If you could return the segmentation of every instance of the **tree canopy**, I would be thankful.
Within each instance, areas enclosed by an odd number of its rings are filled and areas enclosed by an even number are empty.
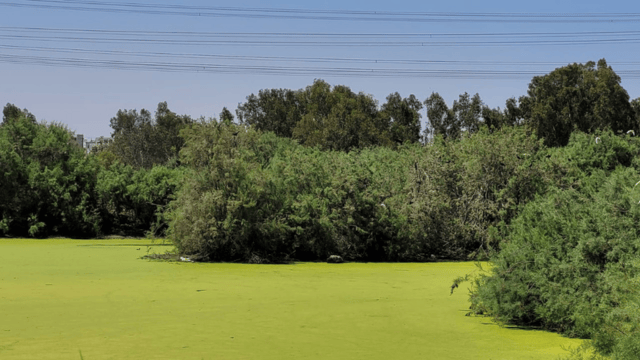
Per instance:
[[[418,142],[420,138],[420,123],[422,104],[413,94],[403,99],[397,92],[389,95],[386,103],[379,107],[377,102],[371,95],[353,92],[349,87],[342,85],[333,86],[322,80],[315,80],[313,84],[299,90],[277,89],[260,90],[258,95],[251,94],[245,103],[239,105],[236,112],[240,123],[252,126],[256,130],[273,132],[278,136],[295,138],[302,144],[309,146],[318,146],[326,150],[338,150],[345,151],[377,145],[396,146],[405,142]]]
[[[602,58],[598,63],[590,62],[583,64],[574,63],[557,69],[546,75],[534,77],[529,85],[527,95],[520,99],[521,107],[526,124],[536,132],[538,136],[545,139],[545,144],[549,146],[563,146],[568,143],[570,135],[574,128],[587,133],[592,133],[597,130],[609,128],[617,133],[633,130],[637,133],[640,128],[626,90],[620,85],[621,79]]]
[[[143,108],[140,112],[136,110],[118,110],[116,116],[111,119],[111,126],[113,130],[111,144],[101,149],[112,153],[121,161],[136,168],[149,168],[157,164],[165,164],[170,158],[176,158],[185,141],[179,137],[180,130],[194,122],[188,115],[178,115],[169,110],[166,102],[160,102],[153,119],[151,113]]]

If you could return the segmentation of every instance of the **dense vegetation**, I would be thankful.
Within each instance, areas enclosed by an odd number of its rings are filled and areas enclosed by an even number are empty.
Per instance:
[[[182,151],[181,161],[193,171],[171,205],[167,216],[171,219],[169,234],[182,252],[218,261],[285,261],[293,259],[323,259],[334,253],[351,260],[372,261],[422,261],[438,258],[463,259],[473,253],[487,253],[491,240],[487,228],[502,221],[509,221],[518,207],[535,194],[540,170],[533,162],[542,146],[523,129],[507,128],[493,134],[483,131],[464,142],[449,143],[440,140],[427,146],[420,144],[407,144],[396,150],[379,147],[348,152],[324,151],[314,147],[305,147],[292,140],[232,124],[210,123],[195,126],[183,132],[188,145]]]
[[[41,237],[56,235],[90,237],[109,234],[142,235],[146,233],[169,236],[181,253],[200,260],[263,263],[324,259],[333,253],[355,261],[431,261],[437,259],[491,259],[492,267],[474,278],[471,296],[473,313],[490,315],[504,322],[545,328],[572,336],[591,337],[597,353],[628,360],[640,351],[639,317],[640,245],[637,224],[640,217],[640,145],[634,136],[640,132],[640,99],[630,100],[614,71],[602,60],[597,63],[572,64],[531,80],[527,95],[507,100],[504,110],[487,108],[478,95],[462,94],[450,108],[437,92],[421,103],[413,94],[406,98],[392,93],[381,106],[371,96],[318,80],[303,90],[269,89],[250,95],[236,112],[238,123],[225,107],[218,120],[193,119],[170,111],[166,103],[160,103],[153,119],[149,111],[122,110],[110,121],[114,132],[88,155],[76,144],[72,133],[60,124],[38,123],[32,113],[7,104],[0,130],[0,232],[5,235]],[[420,111],[425,106],[428,126],[420,132]]]
[[[105,234],[136,235],[140,236],[149,230],[163,232],[162,213],[170,198],[182,181],[184,169],[159,165],[149,170],[138,169],[119,161],[106,161],[110,156],[87,156],[85,152],[77,143],[73,135],[61,124],[38,123],[33,115],[12,105],[7,105],[4,110],[3,124],[0,128],[0,209],[2,216],[0,223],[0,233],[16,236],[44,237],[51,236],[93,237]]]
[[[638,312],[632,309],[637,306],[640,239],[637,223],[640,215],[638,188],[634,186],[640,179],[640,145],[635,137],[616,136],[610,131],[590,135],[579,133],[574,134],[566,147],[551,149],[544,165],[558,175],[550,179],[547,191],[525,206],[517,218],[507,227],[502,228],[500,251],[492,257],[493,269],[476,279],[475,289],[472,293],[473,310],[477,313],[490,314],[503,321],[523,325],[532,325],[574,336],[594,338],[596,346],[604,353],[611,353],[616,346],[626,346],[616,338],[638,338]]]

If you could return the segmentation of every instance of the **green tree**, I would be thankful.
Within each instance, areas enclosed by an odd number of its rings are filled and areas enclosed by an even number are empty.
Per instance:
[[[294,128],[301,118],[304,112],[304,108],[300,102],[297,92],[289,89],[267,89],[265,90],[260,90],[257,96],[253,94],[249,95],[246,102],[238,106],[236,113],[240,123],[252,126],[257,130],[266,132],[270,131],[279,136],[288,137],[292,137]]]
[[[184,180],[184,171],[182,167],[173,168],[157,165],[150,169],[140,169],[136,170],[131,166],[116,162],[107,167],[101,167],[97,175],[96,192],[95,196],[100,213],[101,227],[104,233],[111,234],[141,236],[150,231],[155,235],[161,235],[164,231],[166,225],[163,216],[165,208]]]
[[[151,146],[158,148],[155,150],[162,158],[158,164],[162,164],[171,158],[176,158],[180,150],[184,145],[184,140],[179,136],[180,130],[192,124],[193,121],[189,115],[179,115],[169,110],[166,102],[161,102],[158,105],[155,115],[155,143]]]
[[[234,119],[234,115],[225,107],[223,107],[223,109],[219,116],[220,121],[228,123],[232,123]]]
[[[451,110],[455,119],[455,123],[459,124],[460,128],[469,135],[476,133],[479,129],[482,121],[482,108],[483,104],[482,101],[477,93],[472,97],[466,92],[460,95],[458,100],[454,102]]]
[[[526,123],[536,132],[538,136],[545,139],[545,144],[549,146],[562,146],[566,145],[574,128],[587,133],[592,133],[596,130],[610,128],[615,132],[638,131],[639,127],[629,100],[629,96],[620,84],[621,79],[602,58],[597,65],[593,62],[582,64],[575,63],[557,69],[546,75],[534,77],[529,85],[527,96],[520,98],[521,107]]]
[[[518,101],[514,98],[509,98],[506,102],[505,110],[500,110],[500,108],[490,108],[486,105],[482,106],[482,121],[484,125],[486,125],[491,132],[498,130],[505,126],[513,126],[520,125],[522,121],[522,111],[518,105]]]
[[[436,92],[434,92],[425,100],[424,104],[427,110],[428,123],[425,132],[425,139],[431,139],[438,135],[442,136],[445,139],[455,139],[459,138],[461,131],[461,124],[457,120],[453,112],[448,107],[444,99]]]
[[[388,101],[381,107],[380,115],[384,120],[390,124],[389,130],[391,141],[397,144],[401,144],[405,142],[420,142],[420,122],[421,116],[420,111],[424,105],[412,94],[407,98],[403,99],[398,92],[389,95],[386,99]]]
[[[631,101],[631,105],[634,111],[636,119],[637,122],[640,123],[640,98],[637,98]]]
[[[181,129],[193,123],[192,119],[186,115],[180,116],[169,110],[166,102],[160,102],[153,119],[149,111],[142,109],[139,113],[135,110],[119,110],[115,117],[111,119],[111,126],[113,130],[112,136],[113,142],[106,149],[116,155],[123,163],[128,164],[136,168],[149,168],[157,164],[164,164],[170,159],[176,157],[178,153],[184,144],[184,140],[178,136]]]
[[[0,127],[0,231],[17,236],[35,236],[40,237],[54,234],[77,237],[94,236],[99,233],[100,220],[94,194],[98,166],[92,157],[87,157],[84,150],[78,146],[72,133],[63,125],[38,123],[24,112],[12,112],[16,108],[8,105],[9,111],[5,111],[5,120]]]
[[[34,115],[30,113],[26,108],[22,110],[13,104],[7,103],[3,110],[3,122],[7,122],[11,120],[15,120],[23,116],[33,122],[36,122],[36,119]]]
[[[307,87],[299,96],[306,109],[305,114],[293,130],[293,137],[308,146],[319,146],[324,149],[345,151],[377,145],[389,145],[388,131],[389,127],[388,119],[378,116],[377,102],[372,96],[362,93],[356,94],[348,87],[339,85],[332,88],[329,84],[321,80],[316,80],[313,85]]]

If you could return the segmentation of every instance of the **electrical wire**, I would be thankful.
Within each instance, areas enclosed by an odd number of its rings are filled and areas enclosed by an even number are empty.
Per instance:
[[[102,50],[75,48],[45,47],[12,45],[0,45],[0,49],[5,49],[21,51],[31,51],[51,53],[77,53],[93,55],[125,56],[159,58],[200,59],[208,59],[242,61],[279,62],[322,63],[358,63],[381,64],[409,64],[432,65],[461,66],[495,66],[499,67],[510,66],[522,67],[527,66],[543,67],[554,66],[565,66],[568,62],[550,61],[539,62],[533,61],[493,61],[471,60],[436,60],[414,59],[353,58],[335,57],[318,58],[314,57],[265,56],[188,53],[130,51],[118,50]],[[640,66],[640,61],[626,61],[624,62],[608,62],[609,65],[622,66]]]
[[[369,38],[373,37],[386,38],[408,37],[412,38],[457,37],[467,38],[472,37],[545,37],[578,38],[588,36],[619,36],[640,35],[640,31],[636,30],[624,31],[595,31],[573,32],[515,32],[467,33],[318,33],[300,32],[296,33],[288,32],[206,32],[184,31],[152,31],[130,30],[90,29],[57,28],[37,27],[26,27],[0,26],[0,32],[14,32],[23,33],[27,32],[64,33],[112,34],[128,36],[179,36],[202,37],[274,37],[279,38],[294,37],[312,37]]]
[[[209,17],[228,17],[258,19],[315,20],[328,21],[425,22],[484,22],[507,23],[553,23],[636,22],[640,21],[640,13],[479,13],[457,12],[404,12],[382,11],[324,10],[271,8],[228,7],[212,6],[192,6],[172,4],[158,4],[81,0],[23,0],[22,2],[16,1],[0,1],[0,6],[31,8],[51,10],[65,10],[110,13],[130,13],[134,14]]]
[[[0,62],[25,65],[36,65],[62,67],[97,68],[144,71],[181,72],[213,73],[218,74],[270,75],[287,76],[321,76],[396,78],[406,77],[435,78],[490,79],[515,79],[528,78],[539,75],[544,75],[545,71],[507,70],[447,69],[410,69],[388,68],[381,69],[371,68],[317,67],[280,66],[197,63],[146,61],[135,61],[100,59],[14,55],[0,54]],[[623,70],[616,73],[621,76],[635,79],[640,78],[640,70]]]
[[[152,44],[194,46],[210,45],[229,46],[275,46],[298,47],[455,47],[466,46],[470,47],[487,46],[505,47],[512,46],[555,46],[635,43],[640,42],[640,31],[567,33],[560,34],[546,33],[506,33],[476,34],[475,38],[467,34],[318,34],[292,33],[208,33],[186,32],[163,32],[85,29],[19,28],[21,27],[0,27],[0,39],[11,41],[73,42],[108,43],[145,43]],[[456,36],[465,40],[455,40]],[[490,40],[482,39],[483,35]],[[443,37],[448,39],[437,40]],[[533,38],[537,34],[538,38]]]

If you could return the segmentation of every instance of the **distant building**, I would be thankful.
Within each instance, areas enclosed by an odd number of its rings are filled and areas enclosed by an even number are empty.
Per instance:
[[[84,149],[86,153],[90,153],[92,148],[98,144],[98,139],[89,140],[85,140],[83,134],[79,134],[75,135],[75,140],[79,146],[83,148]]]
[[[84,147],[87,152],[90,153],[93,147],[97,145],[98,141],[95,139],[91,140],[86,141]]]
[[[81,134],[77,134],[75,137],[76,142],[77,142],[80,147],[84,148],[84,136]]]

